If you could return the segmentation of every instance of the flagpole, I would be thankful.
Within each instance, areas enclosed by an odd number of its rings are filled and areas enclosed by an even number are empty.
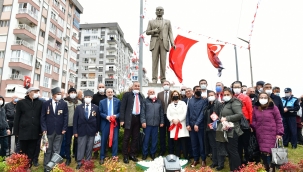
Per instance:
[[[236,71],[236,76],[238,82],[239,80],[238,67],[237,53],[236,45],[234,45],[235,55]]]
[[[250,66],[251,81],[251,86],[253,87],[254,86],[253,83],[253,79],[252,64],[251,55],[250,46],[250,42],[238,37],[238,39],[239,39],[247,43],[248,45],[249,54]]]
[[[143,39],[141,35],[143,34],[143,0],[140,0],[140,23],[139,34],[140,36],[139,41],[140,39],[139,44],[139,65],[138,80],[140,84],[140,92],[142,92],[142,85],[143,69]]]

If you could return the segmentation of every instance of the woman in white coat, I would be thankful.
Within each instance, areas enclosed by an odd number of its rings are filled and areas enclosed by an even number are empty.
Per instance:
[[[174,140],[174,147],[176,155],[180,158],[181,151],[180,149],[180,145],[182,145],[182,149],[183,153],[185,159],[188,159],[187,140],[188,136],[189,138],[189,133],[187,129],[186,128],[186,116],[187,106],[184,101],[181,100],[181,97],[179,92],[175,90],[174,90],[171,95],[171,99],[172,101],[169,105],[167,109],[167,117],[171,124],[169,128],[170,134],[170,138]]]

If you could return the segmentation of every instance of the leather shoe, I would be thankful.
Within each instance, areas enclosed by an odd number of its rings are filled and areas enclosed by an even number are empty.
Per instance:
[[[223,166],[219,166],[215,169],[218,171],[222,170],[224,167]]]
[[[77,164],[76,168],[77,170],[81,168],[82,165],[81,164]]]
[[[199,161],[194,161],[191,163],[191,167],[194,167],[199,164]]]
[[[36,167],[40,166],[39,165],[39,163],[37,162],[33,162],[33,165]]]
[[[128,156],[127,158],[126,155],[123,159],[123,162],[126,164],[130,163],[129,162]]]
[[[147,159],[147,155],[143,155],[142,158],[142,160],[146,160]]]
[[[138,162],[138,159],[134,156],[130,156],[129,159],[135,162]]]
[[[71,162],[71,159],[67,159],[65,163],[66,166],[69,166]]]
[[[101,159],[99,162],[100,165],[103,165],[104,163],[104,159]]]
[[[155,154],[151,154],[151,159],[154,160],[155,158]]]
[[[202,161],[201,165],[202,167],[206,167],[206,161]]]
[[[217,164],[212,164],[211,163],[210,168],[214,168],[218,166]]]

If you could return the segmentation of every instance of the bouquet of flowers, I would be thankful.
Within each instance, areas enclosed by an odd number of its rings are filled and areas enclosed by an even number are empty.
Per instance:
[[[46,149],[47,149],[49,144],[48,139],[46,133],[43,133],[43,135],[41,139],[40,148],[44,153],[46,153]]]

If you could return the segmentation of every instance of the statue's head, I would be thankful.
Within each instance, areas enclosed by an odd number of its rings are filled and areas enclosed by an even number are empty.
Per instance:
[[[164,14],[164,8],[160,6],[156,8],[156,13],[157,17],[162,17]]]

